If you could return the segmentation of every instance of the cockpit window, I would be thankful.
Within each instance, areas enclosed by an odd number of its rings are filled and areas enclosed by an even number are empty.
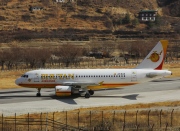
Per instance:
[[[28,75],[23,75],[20,77],[28,78]]]

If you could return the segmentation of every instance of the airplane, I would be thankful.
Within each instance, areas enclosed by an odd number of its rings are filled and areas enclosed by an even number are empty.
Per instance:
[[[37,92],[36,96],[40,97],[41,95],[40,90],[41,92],[41,88],[55,88],[55,92],[56,96],[70,96],[74,94],[79,93],[80,95],[84,95],[85,98],[89,98],[90,96],[94,94],[94,90],[97,90],[107,88],[111,88],[122,87],[136,84],[160,78],[165,76],[172,75],[172,72],[167,70],[162,70],[162,68],[166,54],[168,42],[167,40],[160,40],[156,45],[145,58],[138,66],[132,69],[42,69],[29,71],[22,75],[20,78],[16,79],[15,83],[20,86],[25,87],[33,88],[37,88]]]

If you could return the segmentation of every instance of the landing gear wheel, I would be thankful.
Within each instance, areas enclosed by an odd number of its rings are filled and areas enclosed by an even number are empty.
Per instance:
[[[92,95],[94,94],[94,91],[93,90],[89,90],[89,94]]]
[[[39,97],[41,96],[40,90],[41,92],[41,88],[36,89],[39,91],[37,93],[36,96]]]
[[[87,92],[85,95],[85,98],[89,98],[90,96],[89,92],[88,94]]]
[[[36,96],[39,97],[41,96],[41,93],[37,93]]]

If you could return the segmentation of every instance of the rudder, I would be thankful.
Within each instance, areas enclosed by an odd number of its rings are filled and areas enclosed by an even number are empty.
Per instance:
[[[164,60],[166,56],[166,54],[168,42],[167,40],[160,40],[156,45],[145,58],[136,68],[137,69],[150,69],[161,70],[164,62]]]

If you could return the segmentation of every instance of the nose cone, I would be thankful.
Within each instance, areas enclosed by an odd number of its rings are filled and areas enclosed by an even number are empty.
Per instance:
[[[15,80],[15,84],[18,85],[20,84],[20,78],[19,78]]]

